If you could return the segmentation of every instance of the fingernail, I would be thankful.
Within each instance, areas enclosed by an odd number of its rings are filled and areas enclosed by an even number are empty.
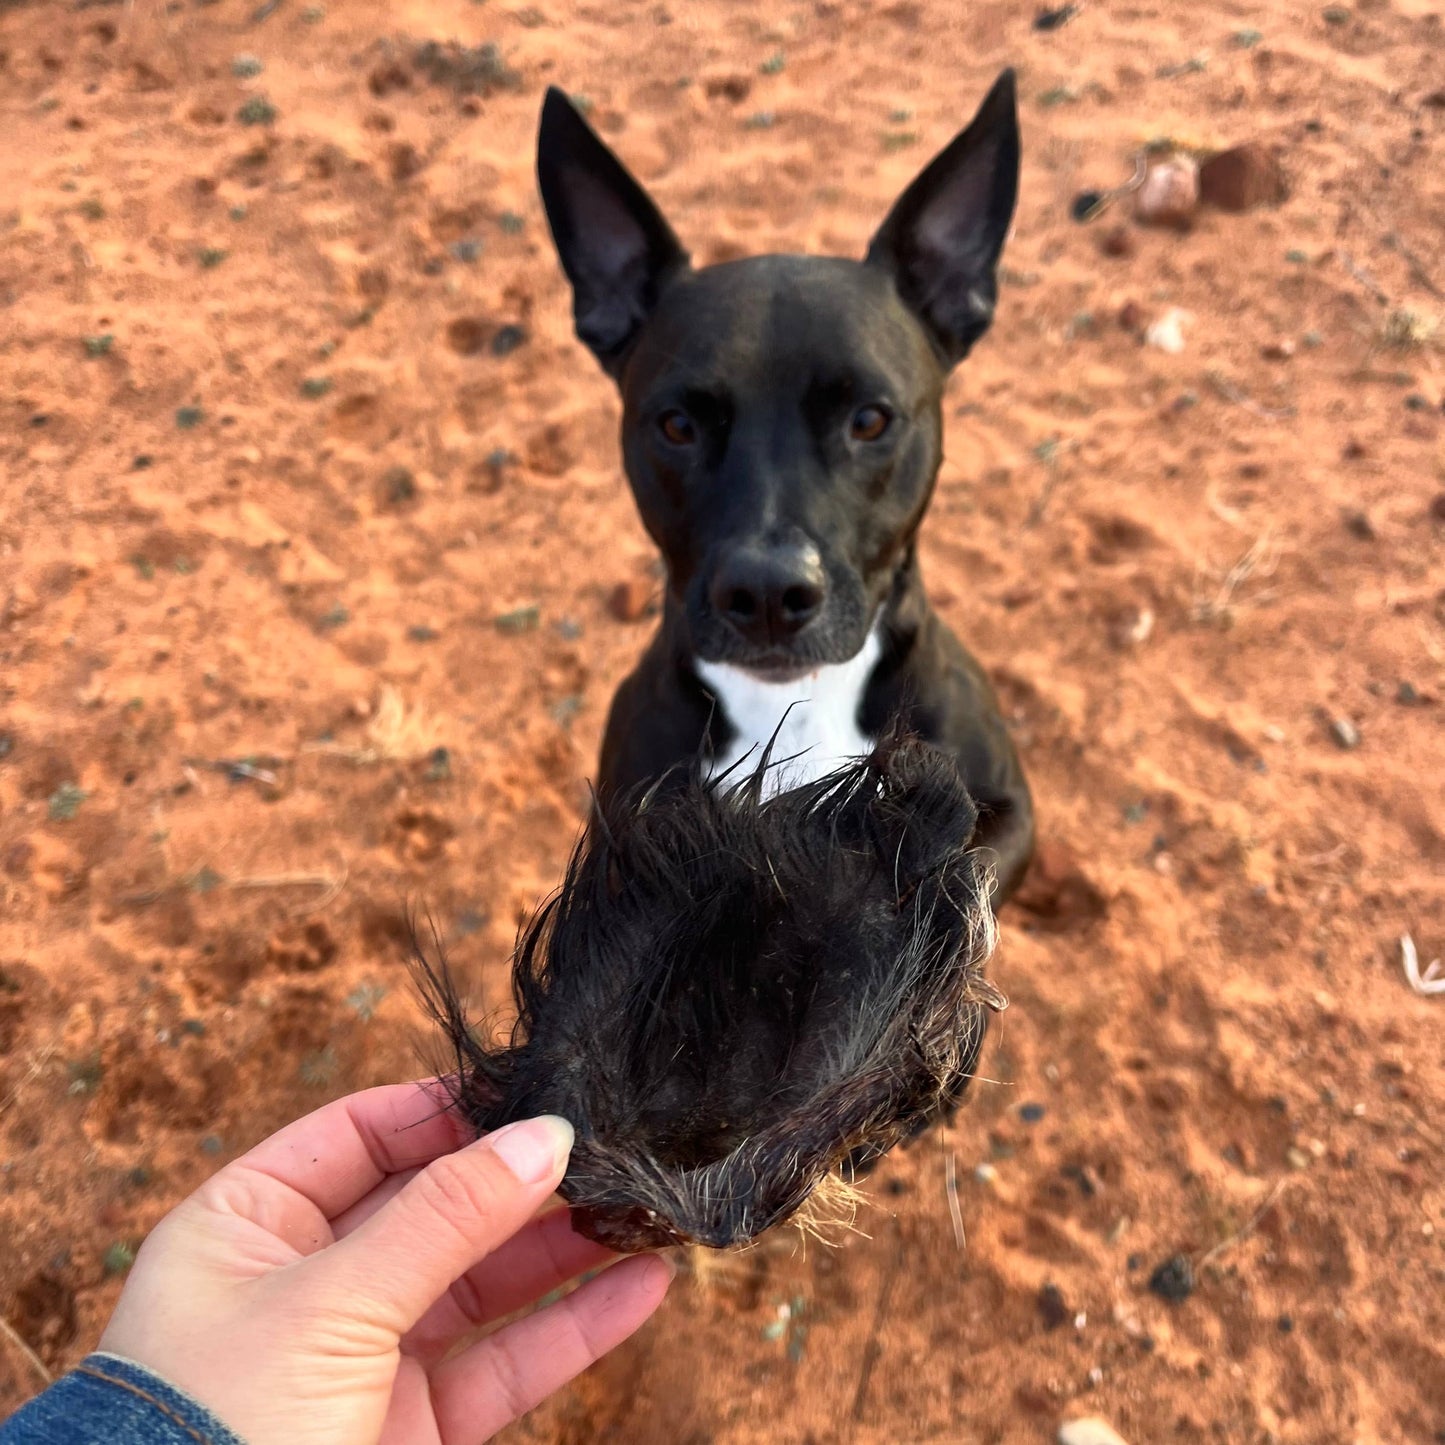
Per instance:
[[[520,1182],[527,1184],[538,1183],[561,1172],[574,1142],[574,1129],[567,1120],[558,1116],[545,1115],[506,1126],[489,1137],[488,1145]]]

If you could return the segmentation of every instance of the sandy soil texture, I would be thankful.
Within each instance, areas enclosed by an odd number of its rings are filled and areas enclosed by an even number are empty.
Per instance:
[[[894,194],[966,119],[1002,64],[1019,67],[1026,166],[997,325],[949,389],[947,460],[924,540],[935,600],[997,678],[1039,798],[1044,858],[1026,907],[1010,908],[991,973],[1011,998],[971,1103],[952,1130],[884,1166],[852,1233],[831,1249],[784,1234],[688,1280],[638,1340],[511,1433],[511,1440],[699,1445],[1048,1441],[1073,1416],[1103,1415],[1134,1445],[1165,1441],[1416,1442],[1445,1439],[1445,1001],[1407,986],[1398,940],[1409,933],[1424,965],[1445,952],[1445,468],[1444,464],[1445,26],[1438,0],[1090,4],[1050,31],[1023,0],[644,3],[239,0],[0,4],[0,1317],[0,1408],[17,1402],[55,1372],[93,1344],[138,1239],[208,1171],[296,1113],[357,1086],[413,1076],[429,1042],[405,979],[405,908],[429,906],[479,1004],[501,1002],[516,922],[556,881],[579,822],[609,695],[645,641],[660,579],[619,472],[614,394],[578,344],[532,181],[532,135],[543,86],[564,84],[658,196],[700,261],[777,248],[858,254]],[[1123,202],[1089,225],[1071,219],[1073,197],[1126,181],[1140,146],[1160,137],[1203,149],[1256,140],[1282,155],[1289,198],[1239,215],[1204,209],[1187,232],[1134,225]],[[1193,1291],[1169,1301],[1148,1282],[1174,1256],[1189,1261]],[[1174,307],[1182,351],[1143,340]],[[950,1222],[951,1167],[965,1236]]]

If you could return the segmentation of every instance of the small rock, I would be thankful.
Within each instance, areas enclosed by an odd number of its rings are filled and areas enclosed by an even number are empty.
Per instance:
[[[506,324],[498,329],[491,341],[491,353],[498,358],[505,357],[523,345],[529,337],[525,328],[516,324]]]
[[[1127,1445],[1123,1438],[1105,1421],[1098,1417],[1086,1417],[1063,1423],[1058,1432],[1058,1445]]]
[[[1265,344],[1261,349],[1262,356],[1267,360],[1282,361],[1292,358],[1296,350],[1296,345],[1292,340],[1282,339]]]
[[[1293,1169],[1302,1171],[1308,1168],[1310,1164],[1310,1156],[1302,1150],[1295,1146],[1290,1146],[1286,1152],[1287,1161]]]
[[[1397,703],[1403,706],[1418,706],[1423,704],[1424,700],[1423,696],[1413,683],[1407,680],[1401,680],[1397,686],[1396,697]],[[0,746],[3,746],[4,739],[0,739]]]
[[[1105,199],[1104,193],[1094,190],[1087,190],[1079,193],[1074,197],[1070,205],[1070,213],[1073,220],[1081,224],[1092,220],[1099,211]]]
[[[1029,1101],[1021,1106],[1019,1112],[1022,1121],[1030,1124],[1039,1122],[1045,1117],[1046,1109],[1044,1105]]]
[[[1291,1333],[1294,1328],[1294,1322],[1291,1316],[1287,1314],[1281,1314],[1277,1321],[1277,1327],[1280,1333]]]
[[[652,595],[651,583],[639,578],[634,578],[616,584],[609,597],[609,610],[614,618],[623,622],[636,622],[648,613]]]
[[[1142,334],[1145,326],[1145,314],[1142,307],[1136,301],[1130,300],[1124,303],[1118,314],[1118,322],[1122,329],[1136,336]]]
[[[1192,1264],[1186,1255],[1176,1255],[1161,1263],[1150,1276],[1149,1289],[1162,1298],[1174,1303],[1182,1302],[1194,1292],[1195,1280]]]
[[[1330,721],[1329,730],[1332,738],[1342,750],[1351,750],[1359,746],[1361,739],[1360,731],[1353,722],[1346,718],[1337,718]]]
[[[1152,634],[1156,616],[1148,606],[1129,609],[1116,620],[1111,631],[1113,643],[1119,647],[1142,646]]]
[[[507,635],[515,635],[534,630],[538,625],[540,618],[540,606],[531,605],[517,608],[499,615],[493,619],[496,630]]]
[[[1135,249],[1134,238],[1128,227],[1120,224],[1101,234],[1098,243],[1101,253],[1108,257],[1117,259],[1131,256]]]
[[[1367,513],[1362,510],[1353,510],[1345,513],[1344,522],[1347,531],[1353,536],[1362,541],[1372,541],[1376,540],[1377,535],[1372,522]]]
[[[1064,1324],[1070,1318],[1070,1311],[1061,1290],[1057,1284],[1047,1283],[1040,1288],[1037,1297],[1037,1307],[1046,1330],[1053,1330]]]
[[[1279,205],[1288,195],[1288,185],[1279,161],[1271,151],[1258,143],[1249,143],[1221,152],[1205,160],[1199,168],[1199,192],[1201,201],[1223,211],[1240,213],[1262,206]]]
[[[1445,491],[1437,494],[1432,498],[1428,511],[1431,519],[1435,523],[1445,524]]]
[[[1171,308],[1147,328],[1145,335],[1146,344],[1172,355],[1181,354],[1185,349],[1184,324],[1189,318],[1188,313],[1178,308]]]
[[[1368,450],[1363,443],[1356,438],[1350,438],[1343,447],[1341,455],[1343,459],[1352,461],[1362,459],[1368,455]]]
[[[1033,29],[1042,32],[1054,31],[1063,27],[1078,13],[1078,5],[1071,3],[1044,9],[1036,14],[1033,23]]]
[[[1150,161],[1143,181],[1134,195],[1134,214],[1141,223],[1182,229],[1190,224],[1199,201],[1199,167],[1192,157],[1178,152],[1171,152]]]

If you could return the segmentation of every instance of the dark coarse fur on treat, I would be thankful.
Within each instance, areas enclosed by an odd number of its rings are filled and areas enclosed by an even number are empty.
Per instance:
[[[543,1112],[563,1115],[576,1127],[577,1143],[561,1188],[582,1233],[623,1252],[684,1242],[720,1247],[742,1243],[794,1214],[831,1170],[855,1171],[952,1108],[976,1067],[988,1009],[1005,1001],[981,976],[995,937],[987,861],[968,847],[978,816],[949,755],[914,739],[893,735],[862,761],[804,787],[763,798],[764,761],[747,779],[701,780],[599,804],[556,894],[523,930],[513,967],[517,1020],[509,1041],[488,1042],[473,1032],[444,966],[419,957],[422,985],[457,1054],[455,1102],[479,1132]]]

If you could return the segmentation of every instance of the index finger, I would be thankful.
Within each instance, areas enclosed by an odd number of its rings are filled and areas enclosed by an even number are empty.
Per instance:
[[[476,1133],[454,1109],[444,1086],[437,1078],[412,1083],[377,1087],[341,1098],[290,1124],[236,1160],[234,1165],[260,1172],[309,1199],[328,1220],[355,1204],[391,1174],[419,1167],[472,1141]]]

